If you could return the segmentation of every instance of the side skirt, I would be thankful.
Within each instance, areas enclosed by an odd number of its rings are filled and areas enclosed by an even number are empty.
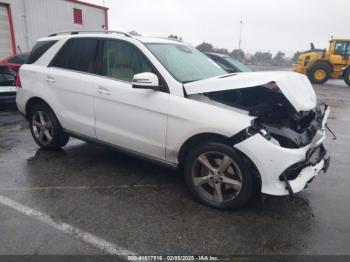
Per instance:
[[[82,135],[73,131],[65,129],[63,129],[64,133],[72,137],[82,140],[86,142],[104,146],[108,147],[116,151],[135,157],[163,166],[167,168],[176,169],[178,166],[178,164],[161,159],[146,155],[146,154],[141,153],[122,147],[105,142],[97,139]]]

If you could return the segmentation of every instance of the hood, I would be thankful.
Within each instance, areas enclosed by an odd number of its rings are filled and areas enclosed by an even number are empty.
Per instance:
[[[306,76],[298,73],[285,71],[275,71],[273,72],[248,72],[232,74],[207,79],[184,84],[184,89],[188,95],[202,93],[245,88],[260,86],[273,82],[275,82],[283,94],[297,111],[307,111],[316,107],[316,96],[312,86]]]

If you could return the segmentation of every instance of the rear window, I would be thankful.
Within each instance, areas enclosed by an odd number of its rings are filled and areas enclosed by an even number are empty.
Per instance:
[[[14,75],[8,74],[4,74],[0,72],[0,86],[14,86],[15,84],[15,79]]]
[[[32,64],[36,62],[50,47],[54,45],[57,41],[40,41],[39,43],[38,41],[32,50],[31,53],[28,58],[26,62],[26,64]]]
[[[83,38],[76,39],[70,39],[63,47],[59,52],[49,66],[77,71],[92,73],[97,73],[101,65],[96,59],[99,49],[99,40],[95,39]]]
[[[27,60],[29,55],[25,54],[21,54],[21,55],[14,56],[8,59],[9,62],[15,64],[24,64],[26,60]]]

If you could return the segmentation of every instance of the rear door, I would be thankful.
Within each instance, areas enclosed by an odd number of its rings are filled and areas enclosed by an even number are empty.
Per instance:
[[[165,158],[166,135],[169,94],[165,88],[161,91],[157,91],[142,89],[133,89],[131,82],[134,74],[145,72],[150,72],[157,73],[151,64],[139,49],[130,43],[124,41],[111,39],[113,40],[104,40],[102,75],[98,85],[94,91],[95,103],[96,124],[95,127],[97,139],[115,145],[140,153],[163,159]],[[165,87],[165,83],[158,74],[161,84]]]
[[[92,95],[96,90],[97,86],[96,82],[98,78],[95,73],[99,70],[99,62],[97,58],[99,51],[100,40],[91,38],[74,38],[68,40],[53,60],[50,65],[44,76],[44,82],[50,94],[49,101],[55,104],[55,111],[63,127],[66,129],[86,136],[95,138],[94,124],[95,120],[94,113],[93,97]]]

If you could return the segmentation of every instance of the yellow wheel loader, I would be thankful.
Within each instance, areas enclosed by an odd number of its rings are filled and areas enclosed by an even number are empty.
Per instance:
[[[301,53],[297,62],[293,66],[293,71],[308,75],[307,76],[312,83],[321,84],[325,83],[330,78],[334,79],[338,79],[343,78],[347,85],[350,86],[350,39],[331,39],[330,44],[328,50],[315,49],[314,45],[311,42],[311,50]]]

